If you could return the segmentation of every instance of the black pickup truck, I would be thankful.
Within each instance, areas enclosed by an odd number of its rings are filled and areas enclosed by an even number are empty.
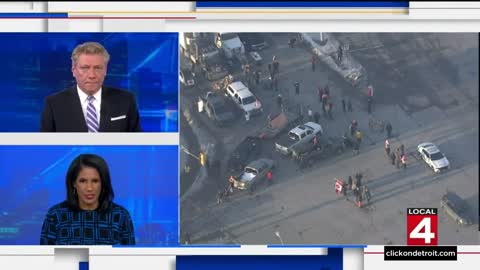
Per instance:
[[[302,151],[297,152],[292,156],[299,166],[301,168],[312,166],[316,162],[340,154],[344,152],[346,148],[344,140],[342,137],[318,137],[318,142],[316,145],[312,144],[308,144],[311,147],[302,149]]]

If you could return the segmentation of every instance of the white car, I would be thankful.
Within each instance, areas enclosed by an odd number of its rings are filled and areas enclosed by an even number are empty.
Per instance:
[[[439,150],[437,146],[430,142],[426,142],[418,145],[417,149],[420,154],[422,158],[427,164],[428,166],[434,170],[434,172],[441,172],[449,169],[450,168],[450,164],[448,160],[443,153]]]

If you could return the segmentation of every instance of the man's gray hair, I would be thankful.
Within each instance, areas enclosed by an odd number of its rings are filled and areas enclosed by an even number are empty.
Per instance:
[[[71,57],[72,63],[72,67],[73,65],[74,67],[78,60],[79,56],[83,54],[92,55],[97,55],[99,54],[104,56],[106,64],[107,62],[108,64],[110,57],[110,56],[108,52],[100,43],[96,42],[85,42],[85,43],[78,45],[77,46],[73,51]]]

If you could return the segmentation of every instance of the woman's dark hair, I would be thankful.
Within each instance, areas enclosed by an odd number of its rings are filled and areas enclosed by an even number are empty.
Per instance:
[[[101,192],[99,198],[99,205],[96,211],[104,211],[110,208],[112,202],[114,197],[114,193],[112,188],[110,175],[108,166],[105,160],[101,157],[97,155],[91,154],[82,154],[73,160],[68,170],[66,177],[67,200],[67,204],[76,211],[80,210],[77,192],[74,189],[74,184],[79,174],[82,169],[87,167],[96,169],[100,177],[101,183]]]

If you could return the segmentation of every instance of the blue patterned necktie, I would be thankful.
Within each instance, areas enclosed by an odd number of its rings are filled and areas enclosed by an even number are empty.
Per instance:
[[[98,132],[99,127],[98,124],[97,115],[95,107],[93,103],[95,99],[93,96],[88,96],[87,100],[88,100],[87,112],[86,123],[87,121],[88,132],[94,132],[94,133]]]

